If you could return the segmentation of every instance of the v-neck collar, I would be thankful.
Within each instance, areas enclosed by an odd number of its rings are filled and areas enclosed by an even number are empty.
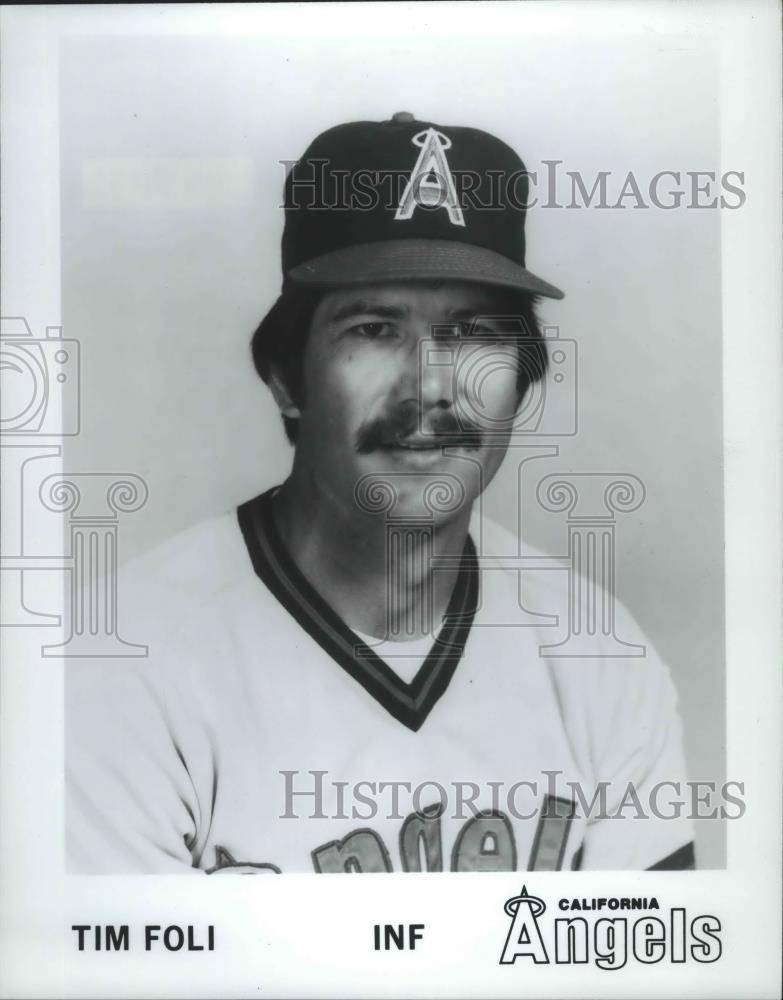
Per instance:
[[[409,684],[404,681],[364,642],[346,625],[303,575],[291,558],[275,526],[272,511],[273,489],[237,507],[237,516],[255,573],[307,633],[394,718],[413,731],[418,730],[447,688],[463,654],[478,604],[479,588],[478,565],[474,543],[468,534],[451,598],[443,620],[443,626],[422,666]]]

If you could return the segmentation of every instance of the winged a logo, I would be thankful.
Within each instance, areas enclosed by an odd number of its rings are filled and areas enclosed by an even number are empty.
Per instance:
[[[421,150],[407,183],[394,216],[395,220],[409,220],[417,208],[433,209],[446,208],[451,224],[465,227],[464,215],[458,200],[454,179],[445,152],[452,147],[452,141],[444,134],[432,127],[415,134],[411,140]]]

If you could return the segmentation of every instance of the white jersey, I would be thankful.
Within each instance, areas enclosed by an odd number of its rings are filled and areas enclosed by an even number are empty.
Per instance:
[[[647,644],[644,658],[604,657],[600,633],[585,657],[557,659],[539,648],[557,642],[557,629],[532,623],[529,613],[566,614],[568,571],[529,570],[522,575],[493,557],[518,551],[515,538],[486,520],[470,529],[480,557],[476,564],[470,538],[442,631],[415,674],[389,659],[391,643],[379,647],[386,661],[342,622],[299,573],[274,530],[267,495],[185,532],[120,572],[120,608],[128,638],[149,645],[147,658],[66,661],[67,816],[69,869],[82,872],[336,872],[603,869],[643,869],[686,857],[693,834],[687,820],[655,818],[650,806],[674,816],[675,785],[685,779],[675,693],[667,669],[620,605],[616,624],[624,639]]]

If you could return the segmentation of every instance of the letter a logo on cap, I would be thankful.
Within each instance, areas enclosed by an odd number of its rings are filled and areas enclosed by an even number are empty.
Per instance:
[[[458,202],[454,181],[445,154],[452,144],[448,137],[433,128],[429,128],[413,136],[412,143],[422,148],[395,213],[394,220],[406,220],[411,218],[416,207],[431,208],[446,208],[451,223],[458,226],[465,226],[463,211]]]

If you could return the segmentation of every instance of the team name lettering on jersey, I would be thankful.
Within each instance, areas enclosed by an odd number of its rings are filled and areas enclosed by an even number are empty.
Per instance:
[[[450,858],[450,871],[517,871],[517,850],[512,824],[504,813],[488,810],[469,818],[457,834]],[[322,844],[311,852],[313,867],[317,873],[381,873],[394,871],[390,851],[378,833],[365,827],[353,831],[343,838]],[[409,815],[402,824],[399,835],[399,852],[401,869],[406,872],[438,872],[444,870],[444,860],[441,823],[442,805],[437,803]],[[562,866],[574,809],[573,802],[546,795],[539,817],[527,871],[559,870]],[[254,874],[264,871],[281,872],[276,865],[265,863],[237,862],[225,847],[216,846],[216,864],[206,873],[227,872]]]

